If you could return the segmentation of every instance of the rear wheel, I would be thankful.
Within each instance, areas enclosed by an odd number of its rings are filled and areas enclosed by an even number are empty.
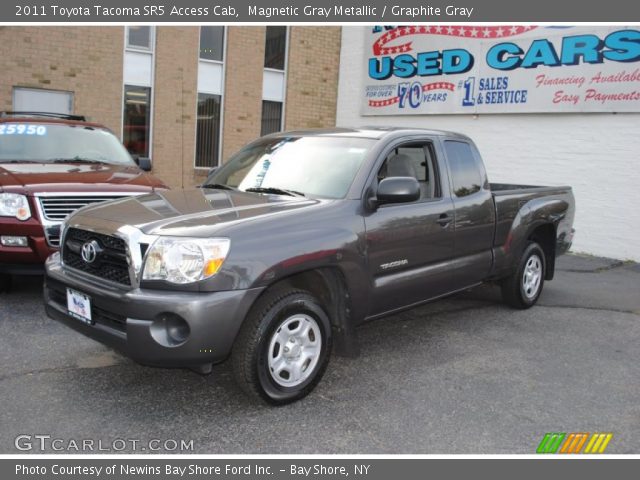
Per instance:
[[[302,398],[311,392],[323,375],[329,360],[331,349],[331,328],[329,319],[319,301],[308,292],[287,288],[278,288],[264,294],[252,309],[237,338],[232,353],[232,360],[235,377],[241,388],[252,397],[261,399],[273,404],[285,404]]]
[[[522,309],[530,308],[536,303],[543,289],[546,269],[545,258],[544,252],[538,243],[530,242],[524,250],[519,262],[517,270],[509,277],[503,281],[501,286],[503,299],[506,303],[515,308]]]

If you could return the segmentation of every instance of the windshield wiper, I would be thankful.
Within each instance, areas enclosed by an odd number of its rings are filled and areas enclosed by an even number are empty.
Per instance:
[[[253,187],[245,189],[246,192],[265,193],[269,193],[283,195],[294,196],[305,197],[304,193],[292,190],[285,189],[274,187]]]
[[[77,163],[98,164],[108,164],[108,162],[103,161],[99,160],[89,159],[78,157],[72,158],[58,158],[48,159],[49,162],[56,163]]]
[[[219,183],[214,183],[208,184],[204,184],[199,186],[199,188],[215,189],[228,190],[233,190],[233,191],[237,190],[237,189],[228,185]]]

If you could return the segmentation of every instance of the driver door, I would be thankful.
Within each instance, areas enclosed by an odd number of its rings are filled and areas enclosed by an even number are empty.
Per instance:
[[[382,205],[365,218],[366,238],[370,277],[373,287],[368,316],[373,317],[439,296],[451,290],[452,276],[447,264],[454,256],[454,207],[451,199],[443,195],[441,174],[443,170],[436,157],[434,145],[430,140],[398,145],[387,156],[378,174],[378,180],[392,176],[414,176],[421,186],[421,197],[417,202]]]

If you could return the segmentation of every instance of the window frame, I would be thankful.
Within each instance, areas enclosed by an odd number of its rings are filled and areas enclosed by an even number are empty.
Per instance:
[[[443,152],[446,158],[446,168],[448,169],[449,177],[450,194],[453,199],[464,199],[472,197],[481,193],[488,188],[487,182],[488,184],[486,169],[483,162],[474,145],[470,142],[463,139],[453,138],[446,138],[442,140],[442,146]],[[454,179],[454,174],[449,156],[447,150],[447,142],[460,143],[468,146],[475,167],[479,167],[481,185],[480,183],[479,189],[466,195],[460,196],[456,194]]]
[[[194,164],[195,168],[209,170],[221,166],[222,162],[221,155],[221,148],[222,138],[221,134],[222,120],[222,109],[223,95],[204,92],[197,92],[196,107],[196,129],[194,155],[195,155]],[[219,120],[217,146],[217,152],[216,164],[209,166],[197,166],[198,154],[198,106],[200,102],[199,98],[200,95],[213,96],[219,97]]]
[[[425,161],[427,155],[431,155],[434,176],[437,180],[434,192],[434,197],[420,198],[414,202],[382,204],[379,208],[398,207],[427,203],[441,202],[445,200],[443,185],[443,175],[436,146],[437,139],[431,138],[418,138],[408,139],[404,138],[386,147],[381,153],[372,170],[371,177],[367,183],[362,195],[362,201],[367,202],[367,192],[373,188],[377,188],[378,182],[378,174],[389,156],[396,149],[412,145],[421,144],[425,155]]]
[[[272,72],[284,75],[283,76],[283,89],[282,100],[279,102],[282,104],[281,113],[280,131],[284,131],[286,127],[287,98],[288,84],[288,78],[289,68],[288,70],[291,34],[291,30],[290,26],[285,26],[285,40],[284,63],[284,69],[282,70],[266,67],[263,66],[263,72]],[[279,100],[265,99],[263,95],[261,99],[263,101],[277,101]],[[266,28],[265,30],[265,49],[266,47]],[[261,110],[261,117],[262,115],[262,108]]]
[[[289,27],[281,25],[267,25],[265,28],[265,56],[263,60],[263,69],[266,70],[276,72],[286,72],[287,70],[288,57],[289,43]],[[271,67],[266,66],[266,55],[267,35],[267,31],[270,26],[273,27],[284,27],[285,31],[284,38],[283,66],[282,69]]]
[[[221,90],[219,94],[221,96],[220,109],[220,121],[218,151],[218,166],[222,166],[225,163],[223,158],[225,113],[226,91],[226,63],[228,44],[228,32],[229,30],[227,26],[222,26],[224,32],[223,37],[223,50],[222,61],[200,58],[200,41],[202,30],[200,27],[198,31],[198,48],[196,51],[196,65],[200,62],[211,63],[221,65],[222,70],[222,74]],[[196,123],[193,133],[194,148],[193,153],[193,162],[192,167],[196,172],[209,171],[213,167],[201,167],[197,166],[197,127],[198,105],[198,96],[200,93],[207,94],[211,94],[211,92],[202,92],[197,89],[197,78],[196,81],[196,99],[194,109],[194,116]]]
[[[260,137],[265,136],[270,134],[277,133],[282,131],[283,120],[284,116],[284,102],[282,101],[267,100],[263,99],[261,103],[261,126]],[[267,102],[280,105],[280,109],[279,128],[272,132],[267,133],[263,133],[263,127],[264,117],[263,117],[265,110],[265,102]]]
[[[154,53],[155,49],[155,26],[149,25],[133,25],[133,27],[149,27],[149,47],[144,47],[137,45],[130,45],[129,40],[129,34],[131,26],[127,25],[125,28],[125,50],[130,51],[148,53]]]
[[[148,89],[148,102],[147,106],[148,112],[148,120],[147,127],[148,131],[147,140],[147,150],[146,154],[140,154],[130,153],[131,156],[137,155],[140,157],[145,157],[152,158],[153,126],[153,86],[129,84],[123,83],[122,106],[122,130],[121,141],[126,149],[125,140],[125,120],[126,98],[127,87],[133,88]]]
[[[198,33],[198,62],[205,62],[212,63],[224,66],[227,54],[227,39],[228,27],[224,25],[200,25]],[[206,58],[202,58],[200,55],[201,51],[202,31],[203,27],[214,27],[216,26],[221,27],[223,30],[222,40],[223,44],[222,49],[222,59],[218,60]],[[223,85],[224,83],[224,76],[223,78]]]
[[[44,93],[63,94],[67,94],[68,106],[69,114],[73,114],[75,105],[75,91],[43,88],[25,87],[18,85],[13,85],[11,97],[12,103],[11,103],[13,111],[22,111],[26,109],[16,107],[16,92],[35,92]],[[27,109],[28,112],[31,109]]]

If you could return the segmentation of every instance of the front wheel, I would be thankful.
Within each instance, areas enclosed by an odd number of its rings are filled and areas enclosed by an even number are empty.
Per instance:
[[[503,301],[514,308],[523,309],[527,309],[534,305],[537,301],[543,289],[546,270],[545,255],[540,245],[534,242],[530,242],[524,250],[519,262],[517,270],[509,277],[504,280],[501,285]]]
[[[311,392],[323,375],[329,360],[331,349],[331,328],[330,321],[321,304],[313,295],[304,291],[285,288],[279,288],[264,294],[252,309],[237,338],[232,353],[232,360],[235,377],[241,388],[252,397],[262,399],[273,404],[285,404],[302,398]]]

